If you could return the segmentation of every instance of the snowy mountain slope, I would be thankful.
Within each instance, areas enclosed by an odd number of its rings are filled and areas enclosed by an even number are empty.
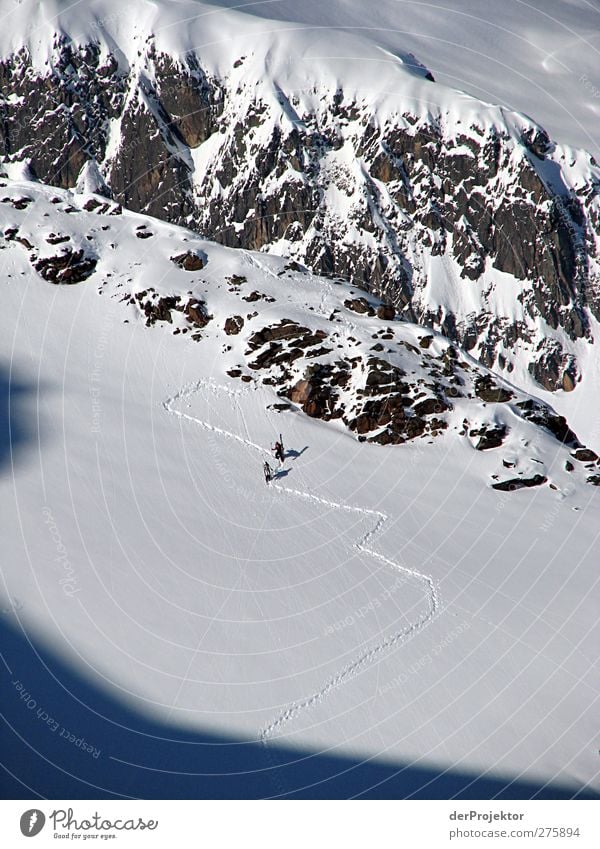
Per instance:
[[[564,418],[493,374],[445,340],[409,323],[396,321],[394,309],[363,297],[351,287],[314,278],[299,266],[224,249],[164,223],[128,212],[98,196],[59,191],[30,182],[8,181],[0,203],[0,231],[3,235],[7,266],[25,259],[31,272],[52,284],[95,284],[99,294],[124,302],[124,320],[164,328],[220,350],[221,371],[234,383],[270,386],[277,392],[279,411],[302,410],[312,417],[342,425],[361,439],[387,444],[460,435],[474,450],[493,452],[496,468],[489,482],[496,488],[548,484],[557,490],[570,489],[574,479],[600,484],[595,453],[580,442]],[[148,257],[152,257],[153,285],[148,282]],[[6,271],[9,281],[16,272]]]
[[[359,33],[407,62],[421,60],[433,74],[437,81],[480,98],[527,114],[539,121],[554,139],[572,146],[586,149],[599,158],[598,138],[600,129],[600,84],[597,73],[600,38],[600,18],[597,6],[585,0],[538,0],[526,3],[510,0],[500,6],[481,0],[455,0],[451,3],[439,4],[417,0],[381,0],[375,5],[368,5],[358,0],[306,0],[301,4],[279,0],[279,2],[257,2],[244,6],[244,13],[270,19],[299,22],[309,27],[322,27]],[[235,7],[233,0],[215,0],[215,5],[227,8]]]
[[[300,26],[314,37],[318,29],[348,33],[352,56],[375,56],[368,43],[389,52],[388,61],[399,58],[407,68],[418,72],[424,64],[440,83],[526,114],[538,120],[554,138],[565,144],[586,149],[598,158],[597,140],[600,117],[596,71],[599,26],[598,10],[586,0],[566,3],[556,0],[523,3],[509,0],[500,8],[480,0],[456,0],[442,7],[416,0],[381,0],[372,8],[357,0],[330,0],[326,2],[257,2],[241,6],[231,0],[216,0],[212,3],[138,3],[135,11],[111,6],[106,0],[89,0],[84,6],[46,0],[23,0],[6,7],[2,41],[3,56],[27,47],[38,65],[47,60],[55,32],[64,29],[80,44],[102,34],[111,44],[129,44],[145,31],[154,30],[166,52],[180,54],[219,43],[219,54],[223,56],[224,42],[243,39],[238,30],[245,29],[247,44],[264,31]],[[236,17],[239,23],[232,33],[227,23]],[[353,71],[349,63],[345,73]]]
[[[287,267],[286,260],[227,249],[163,222],[127,212],[104,200],[14,179],[2,187],[2,300],[0,345],[13,392],[8,413],[16,451],[1,455],[0,501],[5,527],[2,618],[14,628],[18,624],[77,669],[83,680],[176,734],[181,726],[266,743],[256,770],[269,772],[274,796],[298,791],[301,778],[293,769],[272,775],[283,750],[316,751],[428,768],[433,775],[455,767],[508,784],[518,777],[576,794],[583,787],[598,791],[594,728],[597,585],[597,489],[584,481],[589,471],[545,429],[520,416],[515,403],[459,398],[460,415],[508,417],[512,428],[508,445],[481,451],[454,430],[454,411],[441,435],[384,446],[359,441],[344,426],[277,407],[280,387],[261,382],[278,374],[272,365],[253,371],[257,349],[246,355],[250,336],[287,318],[307,327],[345,334],[347,351],[367,357],[377,327],[394,328],[378,355],[409,367],[448,351],[450,343],[437,335],[422,349],[423,330],[406,322],[382,320],[343,306],[359,293]],[[136,776],[165,767],[151,745],[143,759],[105,737],[96,793],[135,794]],[[494,492],[490,483],[510,459],[535,467],[544,462],[550,485],[514,492]],[[277,433],[282,432],[289,455],[272,489],[262,481],[261,465]],[[62,766],[65,744],[48,731],[39,741],[40,754]],[[51,793],[27,757],[11,768],[41,794]],[[69,764],[76,780],[90,774],[84,751]],[[243,333],[226,335],[225,321],[244,310]],[[171,260],[189,252],[204,264],[190,272]],[[23,683],[41,706],[45,700],[35,675]],[[2,672],[6,698],[19,704],[19,693]],[[163,299],[178,296],[194,308],[182,313]],[[161,775],[165,797],[177,776]],[[488,372],[459,351],[475,374]],[[252,381],[227,374],[237,364]],[[335,308],[350,326],[328,318]],[[401,774],[390,794],[403,795]],[[267,298],[243,302],[254,290]],[[55,261],[70,249],[70,264]],[[118,770],[129,762],[129,782]]]
[[[534,120],[430,81],[425,67],[397,42],[392,56],[381,30],[343,32],[345,13],[355,28],[366,13],[355,2],[339,7],[342,29],[330,29],[327,8],[316,28],[314,3],[303,12],[311,26],[256,17],[265,5],[243,11],[190,3],[142,3],[129,13],[102,1],[72,8],[65,3],[25,3],[20,6],[1,39],[0,79],[4,95],[2,137],[5,159],[28,160],[38,177],[61,186],[74,186],[82,171],[126,205],[196,229],[225,244],[283,254],[304,263],[317,272],[339,276],[380,295],[424,323],[444,332],[526,389],[569,391],[594,378],[595,354],[589,354],[599,313],[598,230],[598,167],[590,155],[551,140]],[[390,3],[381,5],[374,26],[383,27],[394,11]],[[435,16],[432,8],[408,3],[413,14]],[[289,18],[292,9],[284,3],[277,13]],[[437,27],[446,25],[447,16],[437,15]]]

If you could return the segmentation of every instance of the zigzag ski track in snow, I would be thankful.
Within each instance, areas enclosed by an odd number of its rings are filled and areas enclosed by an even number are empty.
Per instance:
[[[405,576],[415,580],[423,586],[428,600],[427,610],[410,624],[386,637],[374,646],[362,652],[325,680],[320,688],[305,698],[289,704],[270,722],[261,728],[258,735],[260,741],[265,745],[301,713],[310,709],[325,699],[336,689],[345,684],[391,649],[424,629],[438,615],[441,605],[438,589],[432,577],[414,568],[407,567],[373,549],[373,540],[381,532],[390,517],[384,512],[360,506],[341,503],[323,498],[308,491],[295,489],[273,482],[270,487],[289,497],[304,499],[335,510],[356,513],[372,518],[374,523],[368,532],[350,545],[362,554],[373,558]],[[248,394],[248,390],[233,390],[208,380],[201,380],[184,387],[177,393],[162,403],[168,413],[197,425],[225,439],[230,439],[242,444],[251,450],[270,457],[270,451],[244,437],[177,409],[175,404],[186,400],[203,389],[218,395],[227,395],[237,403],[240,397]]]

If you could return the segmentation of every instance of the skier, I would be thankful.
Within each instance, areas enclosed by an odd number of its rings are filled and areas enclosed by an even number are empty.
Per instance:
[[[285,453],[283,445],[283,441],[280,433],[279,439],[271,449],[274,451],[275,457],[283,465],[285,458]]]
[[[272,470],[268,462],[266,461],[265,460],[263,467],[263,468],[265,479],[266,484],[269,484],[271,482],[273,475]]]

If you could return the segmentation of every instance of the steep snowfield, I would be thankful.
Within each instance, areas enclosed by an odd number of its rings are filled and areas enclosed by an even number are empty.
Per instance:
[[[281,275],[286,261],[212,245],[177,227],[114,209],[81,212],[85,198],[24,182],[11,186],[10,197],[36,197],[28,204],[2,204],[3,232],[16,224],[21,237],[53,256],[67,244],[46,241],[69,233],[71,249],[85,249],[99,261],[93,276],[74,286],[54,286],[32,270],[32,249],[12,237],[3,242],[0,325],[4,430],[0,447],[0,511],[3,521],[1,626],[11,632],[21,629],[64,664],[57,680],[65,682],[56,720],[102,751],[96,757],[64,742],[35,711],[52,712],[42,661],[23,672],[25,653],[8,640],[2,684],[13,728],[4,735],[15,777],[43,796],[67,787],[72,795],[223,795],[226,775],[205,782],[206,760],[192,748],[158,742],[194,732],[256,743],[256,758],[248,766],[247,795],[315,794],[305,787],[301,766],[275,769],[295,755],[301,764],[308,751],[347,759],[323,793],[391,795],[468,792],[486,796],[488,779],[501,794],[513,780],[550,795],[599,790],[596,747],[598,592],[598,489],[563,471],[565,449],[528,423],[514,421],[515,442],[526,457],[543,455],[559,486],[504,493],[489,488],[499,460],[450,430],[441,437],[389,447],[360,443],[342,427],[271,407],[280,400],[271,388],[233,379],[226,373],[238,352],[210,323],[199,342],[182,333],[183,321],[147,327],[129,293],[145,289],[203,295],[220,326],[239,298],[225,281],[237,272],[274,302],[248,303],[247,309],[312,323],[351,291],[303,274]],[[289,454],[276,480],[267,488],[260,467],[280,431]],[[109,699],[146,729],[143,744],[110,727]],[[182,272],[168,258],[190,248],[204,253],[204,269]],[[377,764],[403,770],[382,787],[359,776]],[[445,774],[445,792],[427,788]],[[17,743],[20,732],[37,753]],[[21,692],[37,701],[28,711]]]

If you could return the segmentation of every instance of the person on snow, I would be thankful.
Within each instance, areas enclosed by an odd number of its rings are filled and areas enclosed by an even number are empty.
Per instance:
[[[269,463],[265,460],[263,467],[264,475],[266,484],[270,483],[273,477],[273,473]]]
[[[283,465],[285,458],[285,453],[284,449],[281,434],[279,440],[280,441],[276,441],[275,446],[273,446],[271,450],[273,450],[276,458]]]

